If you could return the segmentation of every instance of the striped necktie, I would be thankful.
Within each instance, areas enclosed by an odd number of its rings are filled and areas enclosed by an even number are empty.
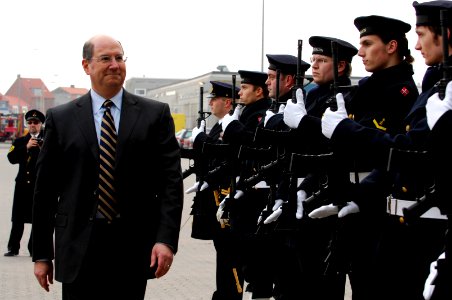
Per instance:
[[[102,119],[101,126],[99,156],[100,160],[99,177],[99,200],[98,209],[101,214],[110,221],[118,215],[118,205],[115,186],[115,163],[116,153],[117,135],[113,118],[110,109],[113,103],[108,98],[103,104],[105,111]]]

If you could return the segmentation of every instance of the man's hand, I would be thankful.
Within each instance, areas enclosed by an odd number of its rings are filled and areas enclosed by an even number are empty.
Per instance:
[[[269,119],[275,115],[275,113],[270,110],[267,110],[266,113],[266,115],[264,119],[264,127],[265,127]]]
[[[227,127],[232,121],[237,120],[238,120],[241,114],[243,107],[242,105],[237,105],[232,115],[227,114],[223,117],[222,124],[222,129],[224,133]]]
[[[229,199],[230,195],[227,195],[221,202],[217,210],[216,215],[218,222],[223,226],[227,225],[228,223],[228,219],[224,219],[223,217],[224,211],[226,205],[226,201]]]
[[[49,292],[49,284],[53,284],[53,265],[52,261],[36,261],[34,267],[34,273],[39,283],[42,288]]]
[[[436,93],[429,98],[427,102],[426,107],[427,122],[430,129],[432,129],[441,116],[447,111],[452,109],[452,80],[447,85],[445,93],[445,96],[443,100],[440,99],[438,93]]]
[[[282,199],[276,199],[275,202],[274,206],[272,207],[273,213],[268,216],[264,221],[264,224],[268,224],[275,221],[279,218],[282,213],[282,206],[284,202]]]
[[[303,216],[304,206],[303,208],[303,203],[306,199],[307,195],[305,191],[304,190],[301,190],[297,191],[297,204],[296,217],[297,219],[301,219]]]
[[[284,123],[289,127],[295,129],[297,128],[302,118],[307,114],[304,101],[304,97],[302,89],[298,88],[296,92],[296,98],[297,102],[296,104],[289,100],[284,110]]]
[[[342,218],[350,214],[352,214],[360,212],[359,206],[353,201],[349,201],[351,202],[347,202],[347,204],[340,210],[338,214],[338,218]]]
[[[191,187],[186,190],[185,193],[188,194],[195,192],[202,191],[208,188],[209,186],[209,185],[206,181],[202,181],[200,182],[195,182],[195,184]]]
[[[199,133],[204,132],[205,130],[205,120],[201,120],[199,128],[198,127],[194,127],[192,130],[192,134],[190,138],[192,142],[194,142]]]
[[[339,207],[332,204],[328,204],[330,205],[325,205],[318,208],[309,213],[309,217],[315,219],[315,218],[319,219],[327,217],[334,215],[337,215],[339,210],[338,208]]]
[[[159,278],[165,275],[169,270],[172,264],[174,255],[170,247],[163,243],[156,243],[152,249],[150,267],[154,267],[157,262],[157,268],[155,274],[156,278]]]
[[[433,294],[435,287],[434,282],[438,274],[437,267],[437,261],[435,261],[430,264],[430,272],[425,282],[423,293],[425,300],[430,300]],[[443,252],[438,258],[438,260],[443,259],[445,259],[445,253]]]
[[[342,93],[338,93],[336,96],[337,106],[338,107],[336,111],[332,111],[331,108],[327,108],[321,120],[322,132],[324,136],[330,139],[334,132],[337,126],[342,120],[347,118],[347,112],[346,112],[344,99]]]
[[[244,192],[241,190],[236,190],[236,192],[234,196],[234,199],[238,199],[244,196]]]
[[[29,150],[34,147],[40,147],[40,144],[38,139],[31,137],[33,138],[30,138],[26,146],[27,150]]]

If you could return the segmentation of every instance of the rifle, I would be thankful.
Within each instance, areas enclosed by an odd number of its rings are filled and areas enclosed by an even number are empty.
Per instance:
[[[194,149],[189,149],[181,148],[181,158],[186,158],[190,160],[189,164],[190,164],[189,168],[188,169],[183,171],[183,179],[184,179],[192,174],[198,172],[199,174],[200,170],[200,169],[197,165],[196,159],[197,160],[201,159],[196,155]],[[203,109],[203,96],[204,90],[202,85],[200,88],[199,102],[199,106],[197,124],[198,128],[200,127],[202,119],[203,120],[204,120],[211,115],[211,112],[205,112]],[[193,163],[191,161],[192,159]]]
[[[295,84],[292,88],[292,100],[295,104],[296,102],[296,92],[299,88],[303,89],[303,93],[305,93],[304,89],[303,88],[303,84],[305,77],[305,72],[301,65],[302,65],[302,61],[301,57],[303,41],[302,40],[298,40],[297,53],[297,73],[295,77]]]
[[[442,38],[443,54],[443,61],[440,66],[443,72],[443,78],[439,81],[438,86],[438,91],[440,99],[444,99],[446,87],[448,83],[452,78],[452,66],[450,66],[448,62],[449,54],[448,49],[449,45],[448,40],[448,10],[440,10],[440,22]]]
[[[410,206],[402,209],[404,221],[409,225],[414,223],[425,213],[433,207],[439,207],[439,202],[436,193],[435,187],[434,185],[426,189],[425,194],[420,198],[416,199],[416,202]]]

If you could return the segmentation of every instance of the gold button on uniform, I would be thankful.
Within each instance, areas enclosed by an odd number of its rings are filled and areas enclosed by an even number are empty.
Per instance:
[[[410,125],[406,125],[406,131],[407,133],[410,129]]]
[[[408,190],[406,187],[402,187],[402,192],[406,193]]]

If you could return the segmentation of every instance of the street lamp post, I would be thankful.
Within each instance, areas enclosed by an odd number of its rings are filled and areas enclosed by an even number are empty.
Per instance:
[[[261,69],[262,73],[264,69],[263,65],[264,67],[264,24],[265,10],[265,6],[264,4],[265,0],[262,0],[262,22],[261,39]]]

